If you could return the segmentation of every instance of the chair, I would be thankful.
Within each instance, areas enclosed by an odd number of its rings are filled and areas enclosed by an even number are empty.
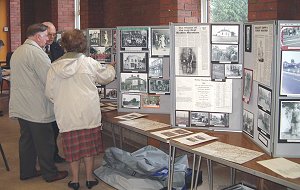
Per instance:
[[[6,158],[1,144],[0,142],[0,151],[4,161],[5,165],[7,171],[10,171]]]

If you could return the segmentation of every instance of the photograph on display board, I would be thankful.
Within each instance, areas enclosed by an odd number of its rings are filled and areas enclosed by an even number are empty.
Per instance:
[[[225,127],[229,127],[229,114],[227,113],[210,113],[209,116],[209,125],[212,126]]]
[[[184,111],[176,110],[175,113],[175,125],[181,127],[188,127],[190,126],[190,122],[189,111]]]
[[[108,99],[117,99],[117,89],[113,88],[106,88],[105,93],[105,98]]]
[[[270,139],[271,123],[271,115],[266,112],[262,111],[264,110],[258,109],[257,121],[257,125],[258,131],[265,135],[266,137]]]
[[[162,94],[170,94],[170,80],[164,79],[149,79],[149,93]]]
[[[238,63],[238,45],[226,44],[212,44],[212,55],[211,60],[212,62],[225,63]]]
[[[125,108],[139,109],[141,106],[141,96],[138,94],[127,94],[123,93],[121,98],[122,100],[122,107]]]
[[[239,40],[239,25],[218,25],[212,24],[211,27],[212,43],[217,43],[234,44],[238,44]]]
[[[266,87],[263,86],[259,84],[258,87],[258,97],[257,99],[258,107],[263,110],[269,113],[270,115],[271,113],[272,96],[272,94],[271,90]]]
[[[148,68],[149,66],[148,77],[151,78],[162,78],[163,76],[163,59],[161,58],[149,58],[149,64]]]
[[[256,40],[256,52],[257,62],[261,62],[261,63],[265,62],[265,57],[266,55],[265,56],[266,52],[265,54],[266,47],[264,46],[266,46],[265,42],[265,38],[261,37],[257,37]]]
[[[247,134],[253,138],[254,132],[254,114],[250,112],[249,111],[244,109],[243,112],[243,131]]]
[[[88,30],[89,38],[90,47],[91,46],[100,46],[100,29],[96,29],[94,30]]]
[[[100,99],[104,99],[105,97],[105,87],[104,86],[102,87],[97,87],[99,96]]]
[[[296,49],[300,49],[300,39],[299,41],[300,33],[300,25],[296,26],[296,25],[294,26],[281,26],[280,34],[281,40],[280,39],[281,45],[281,49],[284,50]]]
[[[260,133],[258,133],[258,138],[260,142],[264,144],[265,147],[269,147],[268,146],[269,142],[268,144],[269,141],[265,136]]]
[[[290,142],[292,143],[296,142],[300,142],[300,100],[280,100],[280,116],[279,137],[279,142],[286,143]]]
[[[151,55],[154,56],[169,56],[170,48],[170,33],[169,29],[152,29],[151,32],[151,37],[152,35],[151,42],[152,46],[151,47]]]
[[[245,52],[251,52],[252,50],[252,25],[245,25]]]
[[[146,28],[138,28],[130,30],[125,30],[125,29],[120,31],[121,33],[121,49],[123,50],[127,48],[133,48],[144,49],[148,49],[148,29]]]
[[[151,95],[146,94],[142,95],[142,107],[145,108],[160,108],[160,96],[158,95]]]
[[[142,92],[147,93],[147,74],[139,73],[121,73],[121,91],[134,92]]]
[[[252,70],[245,68],[244,67],[244,72],[243,89],[243,101],[248,104],[250,100],[252,92],[253,76],[253,70]]]
[[[294,87],[299,86],[300,76],[300,51],[282,51],[281,64],[281,84],[280,95],[293,96],[300,96],[300,88],[296,88]]]
[[[242,64],[225,64],[225,78],[242,78]]]
[[[225,64],[212,64],[212,68],[211,70],[212,74],[211,75],[211,79],[214,80],[218,81],[219,80],[221,81],[225,80]]]
[[[191,116],[190,114],[191,122],[191,127],[208,126],[209,124],[209,113],[207,112],[191,111]]]
[[[90,57],[91,57],[96,60],[100,62],[101,63],[110,63],[111,61],[111,55],[112,57],[111,51],[111,47],[90,47]]]
[[[116,43],[117,37],[117,33],[116,29],[113,29],[112,32],[112,53],[116,53],[116,48],[117,50],[116,46],[117,42]]]
[[[101,41],[100,45],[105,47],[110,46],[112,46],[112,30],[110,29],[102,29],[104,30],[100,30],[100,37]]]
[[[148,53],[144,52],[122,52],[120,53],[121,67],[121,72],[147,72],[147,65],[148,57]]]
[[[55,42],[57,42],[60,46],[61,44],[61,40],[63,32],[64,31],[58,31],[56,35]]]
[[[197,75],[198,72],[196,71],[198,70],[197,65],[197,57],[196,52],[197,54],[197,48],[193,47],[179,47],[178,50],[179,51],[177,55],[174,56],[177,56],[177,63],[176,67],[178,75]]]

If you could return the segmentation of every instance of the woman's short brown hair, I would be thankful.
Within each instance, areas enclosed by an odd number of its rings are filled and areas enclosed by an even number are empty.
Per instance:
[[[74,52],[81,53],[85,53],[87,49],[87,41],[82,31],[81,31],[77,29],[73,29],[65,32],[62,35],[61,44],[64,49],[68,52]]]

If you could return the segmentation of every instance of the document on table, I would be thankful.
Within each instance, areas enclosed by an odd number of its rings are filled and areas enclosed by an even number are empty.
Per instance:
[[[181,137],[173,139],[174,140],[181,143],[186,145],[191,146],[202,143],[216,139],[218,138],[216,137],[214,137],[201,132],[193,134],[183,137]]]
[[[131,113],[127,114],[119,116],[113,117],[115,118],[123,120],[131,120],[146,116],[145,114],[135,113]]]
[[[300,164],[293,162],[284,158],[274,158],[276,159],[272,159],[260,161],[256,162],[258,163],[269,169],[278,174],[286,178],[288,178],[295,179],[300,177]]]
[[[162,123],[155,121],[144,118],[141,118],[132,120],[124,121],[120,121],[118,122],[132,127],[137,128],[141,130],[146,131],[158,129],[167,127],[171,126],[168,124]]]
[[[159,131],[151,132],[152,134],[162,138],[165,139],[173,138],[176,137],[186,135],[193,133],[193,132],[183,129],[178,128],[175,128],[171,129],[163,130]]]
[[[264,154],[264,153],[244,148],[224,143],[220,142],[214,142],[207,145],[206,145],[193,149],[194,150],[198,152],[202,153],[227,160],[235,163],[242,164]]]

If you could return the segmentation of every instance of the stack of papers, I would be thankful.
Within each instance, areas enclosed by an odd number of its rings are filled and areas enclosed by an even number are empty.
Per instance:
[[[192,134],[184,137],[172,139],[186,145],[191,146],[202,143],[216,139],[218,138],[216,137],[214,137],[201,132],[193,134]]]

